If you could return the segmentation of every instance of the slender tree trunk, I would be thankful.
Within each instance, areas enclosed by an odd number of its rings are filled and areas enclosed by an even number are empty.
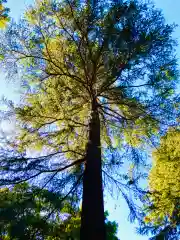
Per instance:
[[[97,107],[97,103],[94,101],[92,108],[92,112],[91,119],[89,126],[89,141],[87,146],[86,165],[83,180],[83,195],[82,208],[81,223],[81,227],[80,240],[105,240],[105,233],[104,210],[103,192],[102,183],[102,178],[101,159],[100,136],[100,123],[98,111]]]

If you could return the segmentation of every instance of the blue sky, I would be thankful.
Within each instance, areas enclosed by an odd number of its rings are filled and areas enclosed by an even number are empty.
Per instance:
[[[148,240],[148,236],[140,236],[135,233],[135,226],[131,224],[127,221],[128,215],[128,213],[127,206],[120,196],[118,200],[106,199],[106,209],[108,209],[110,213],[110,218],[111,220],[115,220],[118,222],[119,226],[119,230],[118,237],[122,240]],[[172,23],[174,22],[180,25],[180,0],[154,0],[155,4],[158,8],[162,9],[166,19],[167,23]],[[0,96],[3,95],[11,99],[18,99],[18,87],[16,83],[7,83],[4,79],[2,73],[0,76],[1,77],[1,81]],[[8,0],[8,7],[10,7],[11,11],[11,16],[17,20],[23,11],[28,5],[29,4],[33,2],[33,0]],[[180,29],[178,26],[174,34],[174,38],[180,39]],[[177,51],[178,59],[180,56],[180,47],[178,47]]]

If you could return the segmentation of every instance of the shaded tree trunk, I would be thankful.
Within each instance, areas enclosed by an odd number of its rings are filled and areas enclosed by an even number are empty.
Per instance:
[[[100,137],[100,121],[96,101],[94,101],[92,108],[92,112],[91,119],[89,125],[89,141],[87,147],[86,159],[86,163],[85,170],[83,178],[83,197],[82,206],[81,225],[80,240],[105,240],[105,229],[104,206],[103,196],[102,179],[101,158]]]

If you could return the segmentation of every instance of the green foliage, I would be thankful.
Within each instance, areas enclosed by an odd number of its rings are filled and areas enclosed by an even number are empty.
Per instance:
[[[11,190],[7,188],[2,188],[0,192],[0,237],[4,240],[10,239],[13,240],[18,240],[26,238],[29,239],[37,239],[52,240],[59,239],[66,240],[69,236],[74,240],[79,240],[80,238],[79,234],[80,230],[80,212],[76,206],[71,204],[70,200],[62,203],[60,195],[49,192],[49,191],[31,187],[27,184],[23,183],[17,185],[13,188]],[[116,237],[118,226],[116,222],[112,222],[107,220],[107,213],[106,215],[107,240],[118,240],[118,238]]]
[[[180,198],[180,166],[179,168],[180,160],[180,133],[179,129],[172,129],[170,128],[166,134],[166,135],[161,138],[160,145],[157,150],[154,151],[153,156],[153,166],[149,175],[149,188],[151,192],[149,196],[151,201],[146,211],[147,215],[145,218],[145,223],[150,226],[157,228],[157,231],[160,230],[159,236],[166,237],[170,237],[166,239],[175,239],[179,235],[180,215],[180,210],[179,206]]]
[[[6,2],[5,0],[1,0],[0,3],[0,28],[2,28],[6,27],[6,26],[9,21],[8,12],[9,14],[9,8],[4,7],[4,3]]]
[[[105,214],[106,232],[107,236],[106,239],[109,240],[118,240],[118,238],[116,236],[118,229],[118,224],[114,221],[112,222],[108,220],[108,213],[106,210]]]
[[[172,218],[177,205],[176,201],[179,201],[180,197],[180,191],[179,193],[180,185],[180,169],[179,165],[180,161],[180,131],[178,130],[169,129],[168,133],[163,137],[161,139],[160,146],[153,154],[154,163],[149,177],[149,184],[150,190],[155,193],[152,197],[153,202],[157,209],[155,211],[155,219],[158,221],[162,221],[166,217],[173,220]],[[153,214],[150,215],[153,221]]]
[[[61,223],[60,219],[58,216],[58,212],[60,213],[62,207],[61,204],[60,197],[56,195],[45,190],[41,190],[36,188],[32,189],[25,183],[16,186],[11,190],[7,188],[2,188],[0,194],[0,228],[1,236],[4,239],[10,238],[11,239],[24,239],[25,236],[28,239],[36,239],[39,237],[45,239],[49,236],[56,236],[56,235]],[[49,215],[53,210],[53,214]]]

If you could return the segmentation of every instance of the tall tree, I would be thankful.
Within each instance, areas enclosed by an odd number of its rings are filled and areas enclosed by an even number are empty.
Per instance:
[[[150,189],[149,198],[150,202],[146,207],[145,225],[143,231],[145,233],[149,231],[157,235],[153,239],[159,240],[170,239],[179,239],[180,213],[179,203],[180,201],[180,165],[179,167],[180,159],[180,132],[179,128],[175,129],[170,128],[168,131],[161,139],[159,147],[154,151],[153,156],[153,165],[151,171],[149,175],[149,191]]]
[[[133,146],[131,153],[139,146],[148,143],[152,136],[158,132],[162,125],[172,122],[175,112],[174,107],[173,92],[176,85],[177,77],[176,62],[174,54],[175,41],[171,37],[174,27],[166,24],[160,11],[156,10],[152,4],[141,3],[140,1],[77,1],[71,0],[57,1],[46,0],[39,2],[26,13],[26,18],[18,24],[12,24],[3,38],[1,50],[5,57],[4,61],[7,65],[10,73],[18,73],[22,80],[22,85],[25,89],[21,104],[15,110],[19,129],[17,136],[11,145],[13,151],[22,152],[22,156],[13,155],[12,150],[8,161],[4,153],[1,159],[1,169],[3,174],[8,173],[1,181],[2,185],[34,180],[43,182],[42,186],[51,187],[53,180],[53,189],[63,189],[68,196],[74,193],[83,180],[83,194],[81,224],[81,240],[105,239],[105,234],[102,173],[116,184],[129,204],[127,196],[123,189],[133,185],[134,180],[130,178],[129,185],[121,183],[120,179],[126,181],[122,166],[123,162],[118,160],[124,153],[128,154],[128,146]],[[138,172],[138,164],[141,160],[135,155],[134,159],[133,172]],[[42,152],[40,156],[29,157],[34,150]],[[113,168],[116,172],[111,174]]]

